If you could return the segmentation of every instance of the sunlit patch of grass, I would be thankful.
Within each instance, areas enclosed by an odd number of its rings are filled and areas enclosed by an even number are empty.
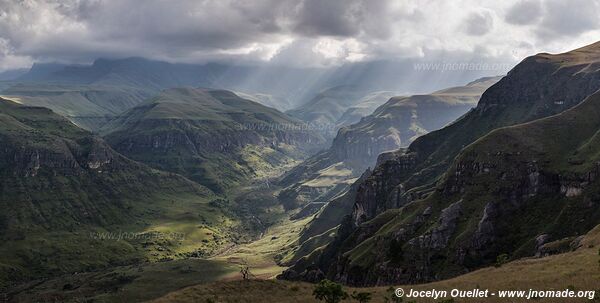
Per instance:
[[[349,168],[342,162],[338,162],[319,171],[317,173],[314,177],[303,183],[304,186],[313,187],[332,187],[339,184],[351,184],[357,179],[354,175],[353,171]]]
[[[23,104],[22,103],[21,97],[13,96],[8,96],[0,95],[0,98],[14,102],[19,104]]]
[[[248,244],[241,245],[232,250],[213,258],[215,260],[221,260],[236,264],[243,264],[249,266],[251,272],[255,275],[259,275],[262,277],[273,277],[286,269],[276,262],[288,254],[299,245],[298,240],[300,232],[311,219],[306,217],[305,219],[292,221],[293,220],[285,219],[268,230],[263,237],[258,240]]]

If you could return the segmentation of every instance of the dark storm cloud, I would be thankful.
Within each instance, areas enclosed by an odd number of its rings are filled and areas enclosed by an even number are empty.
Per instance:
[[[540,41],[547,42],[560,38],[567,37],[575,37],[589,31],[596,30],[600,27],[600,1],[596,0],[573,0],[569,1],[557,0],[525,0],[516,3],[508,9],[505,18],[507,23],[521,26],[526,25],[534,26],[533,30],[536,36]]]

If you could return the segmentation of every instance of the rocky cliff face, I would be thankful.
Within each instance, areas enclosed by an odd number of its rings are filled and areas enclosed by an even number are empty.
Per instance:
[[[183,148],[191,149],[199,153],[232,153],[248,145],[253,145],[266,147],[284,145],[290,145],[302,147],[320,143],[317,137],[305,132],[291,132],[282,130],[260,131],[248,129],[234,125],[228,125],[219,130],[214,131],[210,130],[213,122],[182,121],[172,120],[163,121],[159,120],[150,120],[137,124],[136,127],[150,130],[163,128],[165,130],[143,134],[139,136],[128,136],[116,142],[112,135],[108,137],[111,141],[115,141],[114,148],[126,154],[132,154],[148,152],[164,153],[174,149]]]
[[[88,169],[101,171],[111,169],[119,165],[115,160],[116,154],[108,145],[98,138],[85,138],[80,143],[65,141],[57,141],[52,149],[44,148],[37,148],[29,146],[20,146],[8,148],[4,148],[2,156],[6,164],[11,163],[10,167],[6,166],[7,170],[16,177],[35,177],[41,169],[48,169],[66,175],[78,175],[86,172]],[[87,147],[83,147],[78,144],[84,144]]]
[[[558,113],[579,103],[600,88],[600,43],[568,53],[557,55],[540,54],[526,59],[499,82],[484,93],[477,107],[452,125],[419,138],[406,150],[382,155],[375,170],[358,188],[353,211],[340,229],[345,230],[315,263],[327,276],[352,285],[375,285],[424,282],[453,276],[495,262],[497,256],[506,252],[511,258],[540,254],[545,243],[584,233],[597,224],[600,214],[597,193],[600,189],[597,179],[597,156],[593,154],[597,141],[599,96],[595,95],[580,105],[560,115],[513,127],[499,128],[504,126],[532,120]]]
[[[28,107],[19,105],[10,101],[0,99],[0,107],[3,124],[1,138],[4,144],[2,150],[0,148],[3,171],[16,177],[35,177],[40,171],[51,171],[66,175],[78,175],[89,169],[109,169],[119,164],[115,161],[117,154],[99,138],[93,136],[89,133],[79,129],[69,122],[54,114],[51,110],[40,107]]]

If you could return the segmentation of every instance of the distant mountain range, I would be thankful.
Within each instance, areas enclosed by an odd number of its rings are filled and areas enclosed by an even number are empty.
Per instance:
[[[7,81],[16,79],[24,75],[29,72],[29,69],[17,69],[13,70],[9,70],[2,72],[0,72],[0,81]]]
[[[296,108],[315,97],[319,92],[332,87],[351,85],[368,92],[383,91],[414,92],[426,92],[457,85],[488,75],[490,71],[475,70],[449,71],[442,72],[434,69],[423,70],[414,67],[420,62],[404,61],[377,61],[349,63],[345,65],[326,68],[310,68],[288,67],[273,65],[236,65],[217,63],[194,64],[171,63],[134,57],[121,59],[98,59],[89,65],[69,65],[53,63],[35,63],[27,73],[22,74],[22,70],[8,73],[4,79],[16,82],[37,82],[71,84],[131,86],[156,91],[167,88],[185,86],[225,89],[251,94],[263,94],[285,99]]]

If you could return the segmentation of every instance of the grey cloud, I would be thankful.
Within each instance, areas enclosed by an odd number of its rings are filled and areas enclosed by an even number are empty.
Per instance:
[[[318,36],[322,34],[333,36],[352,36],[357,34],[359,30],[359,24],[362,20],[361,11],[357,5],[346,3],[342,0],[327,1],[313,0],[307,0],[299,5],[299,10],[298,19],[296,24],[294,30],[309,36]]]
[[[540,24],[536,31],[537,36],[543,40],[551,40],[562,37],[569,36],[574,36],[596,29],[600,26],[600,0],[573,0],[569,1],[557,0],[546,0],[544,3],[544,15]]]
[[[326,36],[353,37],[365,33],[370,35],[374,35],[379,38],[387,38],[390,34],[390,13],[389,6],[390,2],[386,0],[375,0],[371,1],[365,0],[352,1],[340,0],[331,0],[327,1],[317,0],[304,0],[298,5],[297,9],[298,13],[295,19],[295,25],[293,29],[297,33],[312,37],[325,35]]]
[[[576,0],[563,3],[558,0],[542,0],[524,1],[509,5],[505,15],[500,19],[495,15],[505,7],[496,3],[481,4],[476,0],[466,0],[461,4],[466,10],[454,2],[443,1],[394,0],[157,0],[0,0],[0,69],[16,66],[21,67],[32,61],[60,61],[74,63],[85,63],[102,56],[110,58],[136,56],[170,61],[198,63],[215,60],[258,62],[271,59],[278,64],[305,62],[314,66],[333,65],[354,60],[407,59],[428,56],[423,50],[427,48],[443,50],[456,49],[474,51],[476,45],[488,45],[497,56],[500,52],[517,48],[520,41],[531,41],[536,49],[545,46],[544,42],[560,38],[572,44],[580,42],[579,35],[591,29],[599,30],[597,0]],[[513,37],[503,36],[501,29],[508,24],[530,24],[525,27],[510,27],[518,33]],[[499,34],[488,34],[493,30]]]
[[[260,1],[222,0],[195,1],[191,0],[170,1],[150,0],[143,1],[125,0],[114,1],[104,0],[66,0],[60,1],[46,0],[20,1],[0,0],[0,17],[0,28],[0,37],[5,38],[18,53],[35,58],[90,60],[99,55],[114,57],[126,54],[140,56],[182,58],[214,58],[221,51],[246,47],[251,44],[277,42],[298,36],[317,37],[325,36],[348,37],[368,36],[372,38],[385,39],[391,36],[391,26],[389,19],[388,0],[317,1],[313,0],[264,0]],[[48,20],[49,15],[57,20]],[[46,30],[54,26],[56,30]]]
[[[201,53],[243,47],[249,44],[277,40],[277,36],[286,34],[279,24],[278,11],[287,11],[283,7],[287,2],[273,0],[261,2],[268,8],[257,5],[251,7],[242,1],[167,1],[149,0],[140,5],[139,1],[117,1],[95,0],[48,2],[44,1],[14,2],[0,0],[0,15],[8,16],[0,19],[0,37],[4,37],[18,53],[38,58],[51,57],[56,59],[67,58],[85,58],[90,59],[102,52],[105,56],[120,56],[124,54],[150,56],[188,56]],[[51,15],[55,20],[46,18]]]
[[[537,23],[540,19],[543,13],[542,8],[541,2],[538,0],[523,0],[516,3],[507,11],[505,18],[506,22],[517,25],[527,25]]]
[[[465,33],[472,36],[481,36],[486,34],[491,31],[494,25],[493,18],[490,12],[486,11],[479,12],[474,12],[468,15],[464,21],[464,25]]]

